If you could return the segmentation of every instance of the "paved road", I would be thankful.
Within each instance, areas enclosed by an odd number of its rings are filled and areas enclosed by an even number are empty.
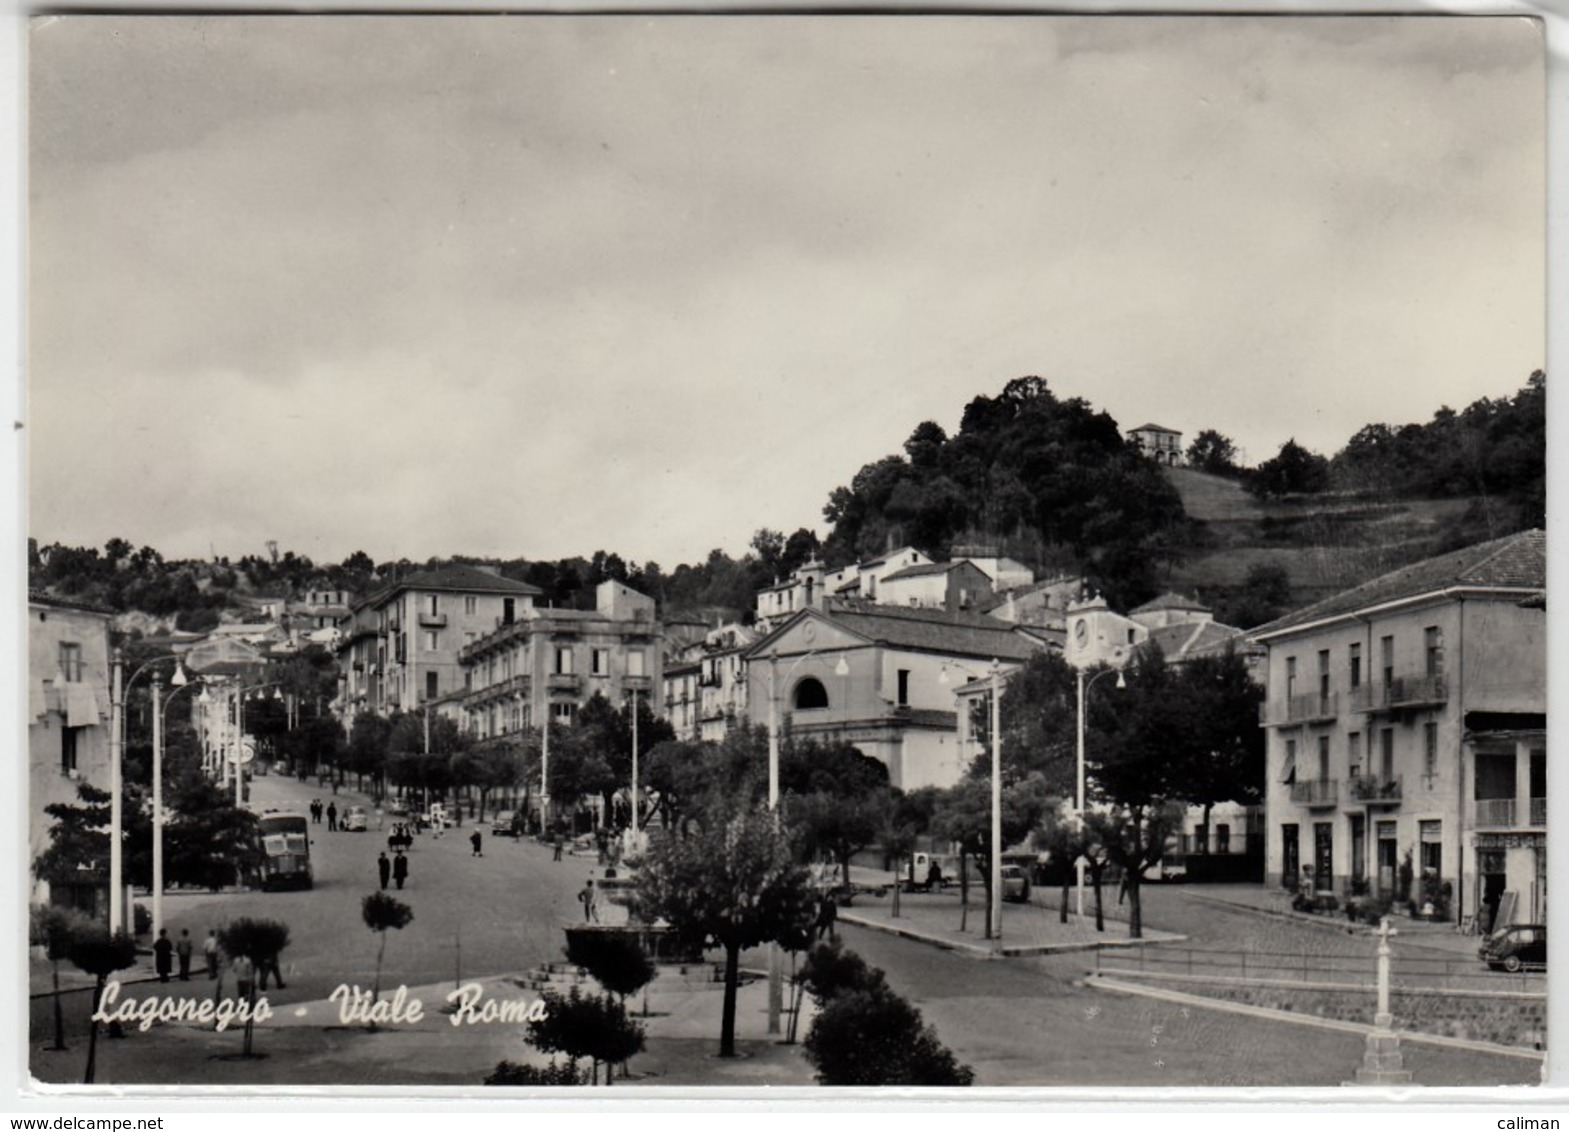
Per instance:
[[[1088,952],[1049,958],[986,962],[846,924],[842,933],[847,945],[887,972],[890,984],[919,1008],[941,1040],[977,1071],[976,1084],[1102,1087],[1212,1086],[1216,1087],[1337,1086],[1353,1075],[1362,1058],[1363,1040],[1356,1036],[1102,992],[1075,985],[1094,961]],[[1526,1060],[1406,1044],[1406,1062],[1420,1085],[1535,1084],[1539,1065]]]
[[[429,831],[415,839],[406,889],[393,893],[413,909],[414,920],[405,930],[389,933],[381,986],[416,985],[522,970],[563,955],[562,925],[580,913],[575,895],[595,866],[581,858],[552,863],[550,849],[527,840],[490,837],[488,823],[483,828],[483,857],[472,857],[468,827],[435,838]],[[195,938],[235,917],[258,916],[284,921],[291,928],[291,941],[282,958],[287,990],[268,992],[273,1004],[324,998],[339,983],[357,983],[369,988],[375,969],[377,937],[362,925],[360,907],[363,897],[377,889],[376,856],[385,846],[385,832],[329,832],[325,821],[311,827],[315,886],[310,890],[168,898],[164,910],[173,936],[187,926]],[[276,775],[254,780],[252,806],[304,810],[312,797],[332,798],[312,785]],[[353,799],[339,795],[340,812]]]

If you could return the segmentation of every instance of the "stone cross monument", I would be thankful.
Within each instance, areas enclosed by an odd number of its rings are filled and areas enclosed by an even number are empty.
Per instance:
[[[1410,1084],[1412,1074],[1404,1069],[1398,1034],[1392,1028],[1393,1017],[1390,1011],[1390,937],[1396,934],[1386,917],[1381,920],[1378,931],[1379,945],[1377,955],[1377,1005],[1373,1031],[1368,1034],[1363,1064],[1357,1071],[1356,1080],[1344,1084],[1359,1086]]]

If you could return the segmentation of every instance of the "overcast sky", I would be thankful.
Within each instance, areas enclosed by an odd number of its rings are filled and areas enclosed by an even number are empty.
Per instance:
[[[929,418],[954,431],[965,403],[1030,373],[1134,426],[1221,430],[1257,463],[1289,437],[1329,455],[1364,423],[1426,421],[1438,407],[1513,394],[1544,361],[1544,55],[1539,27],[1523,18],[661,17],[285,18],[74,16],[36,20],[30,38],[29,533],[43,541],[99,545],[114,535],[179,556],[264,554],[266,539],[325,563],[361,548],[378,560],[459,553],[551,559],[603,549],[670,568],[719,548],[739,555],[756,527],[818,529],[827,495]]]

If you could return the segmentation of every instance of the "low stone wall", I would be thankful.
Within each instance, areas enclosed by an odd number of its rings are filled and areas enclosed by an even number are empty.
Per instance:
[[[1529,993],[1407,988],[1391,991],[1391,1009],[1397,1029],[1533,1049],[1546,1048],[1547,995]],[[1293,1012],[1372,1026],[1377,996],[1372,986],[1295,985],[1280,983],[1106,970],[1105,974],[1166,986],[1189,993],[1286,1012]]]

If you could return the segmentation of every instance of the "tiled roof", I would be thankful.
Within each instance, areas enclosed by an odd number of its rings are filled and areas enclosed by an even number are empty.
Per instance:
[[[1171,592],[1168,592],[1132,610],[1129,616],[1141,613],[1168,610],[1211,612],[1209,608],[1195,599]]]
[[[1156,642],[1168,659],[1178,660],[1223,653],[1228,644],[1233,644],[1240,651],[1245,651],[1248,644],[1241,629],[1209,621],[1199,623],[1177,624],[1150,630],[1149,640]]]
[[[959,567],[962,563],[958,562],[944,562],[940,563],[918,564],[903,568],[883,577],[884,583],[903,578],[944,574]]]
[[[65,609],[112,616],[114,611],[108,607],[85,601],[52,596],[45,591],[31,588],[28,593],[29,602],[35,604],[43,604]]]
[[[1252,630],[1248,636],[1258,639],[1302,625],[1342,616],[1364,609],[1453,588],[1527,590],[1546,588],[1545,564],[1546,538],[1544,530],[1529,530],[1427,559],[1384,575]]]
[[[511,580],[472,566],[454,565],[418,572],[392,582],[370,601],[379,605],[384,599],[404,590],[414,590],[513,595],[542,595],[541,589],[528,583]]]
[[[982,615],[898,607],[860,606],[853,609],[832,605],[827,610],[805,610],[802,616],[820,616],[852,633],[885,646],[987,659],[1024,660],[1040,651],[1042,647],[1007,623]],[[796,622],[792,620],[749,650],[752,656],[765,654],[768,641]]]
[[[1128,431],[1132,433],[1147,431],[1157,431],[1181,435],[1180,430],[1172,429],[1158,424],[1148,423]]]

